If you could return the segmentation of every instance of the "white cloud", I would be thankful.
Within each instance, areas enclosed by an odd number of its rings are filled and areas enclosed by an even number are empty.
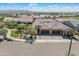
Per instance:
[[[46,7],[51,8],[60,8],[60,6],[58,5],[51,5],[50,7],[50,5]]]
[[[39,5],[35,3],[30,3],[27,7],[33,7]]]
[[[57,5],[51,6],[53,5],[49,6],[51,5],[45,7],[41,7],[33,6],[29,8],[26,8],[31,11],[35,11],[38,12],[36,11],[47,12],[79,12],[79,7],[78,6],[74,7],[68,6],[63,6],[61,7]]]
[[[38,12],[36,11],[45,12],[79,12],[79,6],[72,7],[70,6],[64,6],[64,4],[61,8],[59,5],[49,5],[44,7],[43,5],[43,7],[38,5],[39,4],[34,3],[30,3],[29,5],[25,7],[26,6],[20,7],[16,6],[15,4],[11,4],[12,6],[13,7],[6,6],[6,8],[4,7],[0,7],[0,11],[1,9],[5,10],[3,9],[7,9],[11,10],[9,9],[14,10],[27,10],[34,11]],[[9,5],[10,5],[10,4],[9,3]]]

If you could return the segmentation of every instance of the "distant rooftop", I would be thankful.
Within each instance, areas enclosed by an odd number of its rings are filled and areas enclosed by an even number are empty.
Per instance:
[[[13,18],[14,21],[21,22],[32,23],[33,21],[33,19],[31,18]]]

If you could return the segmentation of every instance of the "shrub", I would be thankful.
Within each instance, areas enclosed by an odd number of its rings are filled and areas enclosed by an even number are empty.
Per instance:
[[[0,29],[0,35],[5,35],[8,31],[4,29]]]
[[[19,37],[19,33],[18,35],[17,31],[13,30],[11,32],[11,36],[17,38]]]
[[[79,32],[78,31],[74,31],[74,35],[78,35],[79,37]]]

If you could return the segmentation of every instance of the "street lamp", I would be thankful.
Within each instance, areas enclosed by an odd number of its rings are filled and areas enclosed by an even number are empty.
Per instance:
[[[72,45],[72,41],[73,35],[69,38],[71,39],[68,52],[68,56],[70,56],[71,49]]]

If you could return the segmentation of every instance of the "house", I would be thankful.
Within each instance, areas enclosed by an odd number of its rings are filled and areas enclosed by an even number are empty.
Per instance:
[[[38,33],[41,34],[51,34],[64,35],[70,35],[71,33],[71,28],[58,21],[50,19],[36,19],[33,24],[33,26],[37,28],[38,29]]]
[[[79,31],[79,20],[75,19],[71,20],[69,20],[64,22],[64,24],[78,31]]]
[[[58,16],[54,16],[48,15],[34,15],[33,18],[40,19],[53,19],[58,18]]]
[[[8,17],[17,18],[21,17],[19,13],[13,13],[15,14],[10,14],[10,16]]]
[[[13,20],[19,23],[23,22],[21,23],[27,23],[32,24],[33,20],[32,18],[13,18]]]

